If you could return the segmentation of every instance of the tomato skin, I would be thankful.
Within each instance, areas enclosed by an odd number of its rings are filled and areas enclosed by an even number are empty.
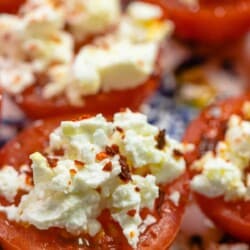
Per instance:
[[[250,95],[244,95],[246,96],[235,98],[231,98],[211,106],[204,110],[197,119],[190,124],[184,136],[183,141],[188,143],[192,143],[196,146],[193,151],[185,155],[185,159],[187,160],[189,166],[204,153],[200,151],[202,142],[211,129],[215,132],[217,126],[217,133],[214,138],[214,141],[217,142],[224,138],[224,126],[232,114],[237,114],[241,116],[243,115],[241,109],[244,102],[250,100]],[[213,220],[215,224],[226,232],[243,241],[250,242],[250,202],[239,201],[231,202],[225,202],[223,197],[214,198],[210,198],[194,192],[194,196],[198,204],[202,210],[209,218]],[[221,109],[221,117],[212,117],[211,115],[216,108]],[[192,176],[197,173],[192,172]]]
[[[250,202],[225,202],[223,198],[210,199],[199,194],[195,194],[195,198],[203,212],[216,223],[216,225],[226,232],[238,239],[246,242],[250,243]]]
[[[170,19],[174,21],[176,35],[182,39],[207,45],[220,45],[240,38],[246,34],[250,29],[250,0],[243,0],[233,1],[235,0],[219,1],[199,0],[200,7],[194,8],[193,9],[182,4],[176,0],[147,0],[147,1],[160,4],[165,10]]]
[[[17,12],[21,5],[25,3],[26,0],[0,0],[0,14],[2,13],[6,13],[13,14],[17,13]]]
[[[26,114],[29,117],[33,119],[40,118],[44,118],[51,117],[56,115],[75,114],[89,113],[93,114],[101,112],[107,115],[109,115],[119,111],[124,108],[129,108],[134,111],[138,110],[143,101],[151,95],[155,91],[159,84],[159,78],[152,76],[147,82],[133,89],[129,89],[120,91],[112,91],[105,93],[100,93],[96,95],[84,97],[84,106],[78,107],[70,105],[65,97],[62,96],[55,99],[48,100],[43,98],[40,91],[39,86],[33,86],[25,91],[20,96],[14,97],[17,103]]]
[[[100,221],[103,225],[103,232],[93,238],[88,239],[90,243],[90,247],[84,246],[80,248],[75,238],[62,236],[65,232],[59,229],[53,229],[41,231],[32,226],[26,227],[7,220],[4,214],[0,214],[0,245],[7,250],[32,250],[36,249],[53,250],[57,249],[64,250],[73,250],[77,249],[88,250],[92,249],[101,250],[119,249],[120,250],[129,250],[133,249],[128,244],[117,223],[111,219],[110,214],[106,211],[99,217]],[[189,192],[188,181],[188,174],[186,173],[172,183],[162,187],[163,195],[162,203],[158,199],[156,206],[159,208],[151,213],[157,218],[157,223],[152,225],[140,236],[140,240],[137,249],[140,250],[160,250],[165,249],[170,246],[178,231],[187,201]],[[16,137],[7,143],[0,151],[0,165],[11,165],[18,170],[20,164],[29,163],[29,154],[35,151],[42,151],[47,146],[49,133],[60,124],[61,118],[55,118],[42,121],[35,122],[31,127],[27,128]],[[181,195],[181,199],[177,208],[168,198],[168,194],[177,190]],[[149,212],[145,211],[146,215]]]

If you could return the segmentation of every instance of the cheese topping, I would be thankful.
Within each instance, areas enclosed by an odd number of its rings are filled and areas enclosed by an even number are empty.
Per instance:
[[[39,229],[43,230],[53,227],[65,228],[69,232],[76,235],[84,232],[94,237],[102,229],[98,217],[104,209],[109,209],[113,219],[119,223],[130,245],[135,249],[140,235],[150,225],[156,222],[156,218],[149,214],[145,220],[141,219],[140,212],[142,208],[154,209],[156,199],[159,195],[159,188],[157,184],[165,184],[180,176],[185,170],[185,162],[179,154],[185,150],[185,146],[165,136],[164,132],[149,124],[144,115],[128,111],[116,114],[111,123],[101,115],[79,121],[68,121],[62,122],[60,127],[50,134],[50,141],[46,156],[36,152],[30,156],[32,163],[34,185],[29,193],[22,196],[19,206],[0,207],[0,211],[5,212],[10,220],[32,224]],[[12,192],[11,188],[0,193],[6,195],[12,199],[16,192]],[[0,172],[0,185],[1,183],[1,176],[5,174],[5,167]],[[10,168],[14,176],[18,176],[16,171]],[[180,197],[172,197],[177,203]],[[18,183],[8,182],[10,186]],[[175,151],[179,152],[177,157]],[[16,186],[12,188],[16,191]]]
[[[0,59],[14,69],[17,64],[16,70],[5,71],[6,65],[0,65],[0,85],[11,94],[16,94],[22,92],[29,86],[35,84],[37,75],[46,75],[46,82],[42,87],[42,94],[44,98],[52,98],[64,94],[72,105],[80,106],[84,104],[84,96],[97,94],[101,91],[122,90],[136,87],[144,83],[154,72],[161,41],[172,31],[172,23],[162,20],[163,13],[161,9],[155,5],[139,2],[132,2],[123,16],[120,12],[120,4],[118,0],[78,0],[66,1],[44,0],[28,0],[21,9],[19,17],[12,15],[0,15],[0,22],[0,48]],[[91,44],[82,47],[75,56],[75,45],[89,36],[105,32],[102,36],[95,38]],[[112,32],[106,32],[110,27],[114,27]],[[25,68],[23,77],[21,73],[23,68]],[[15,81],[17,73],[19,81]]]
[[[13,167],[9,166],[6,166],[1,169],[0,174],[0,195],[4,197],[7,201],[12,202],[13,202],[15,197],[17,194],[19,189],[24,191],[28,191],[32,188],[30,184],[29,179],[22,167],[21,168],[21,172],[19,175],[17,172]]]
[[[41,35],[41,33],[50,33],[53,29],[58,30],[62,29],[64,25],[67,25],[67,29],[77,41],[83,41],[90,36],[102,33],[106,31],[117,24],[119,21],[121,13],[120,0],[108,0],[110,1],[102,0],[63,0],[59,1],[55,0],[28,0],[21,9],[21,13],[30,20],[32,20],[33,31]]]
[[[193,168],[201,172],[193,178],[191,185],[192,189],[208,197],[213,197],[224,196],[224,200],[235,200],[239,199],[250,200],[250,176],[247,170],[250,158],[250,122],[245,120],[238,116],[232,115],[228,123],[228,128],[226,132],[224,141],[220,141],[217,145],[215,153],[211,152],[206,153],[202,158],[198,160],[193,164]],[[242,111],[246,110],[247,106],[245,104]]]
[[[116,26],[119,21],[120,17],[120,4],[119,0],[90,0],[92,1],[86,0],[75,0],[67,1],[69,0],[64,0],[64,6],[67,17],[67,22],[69,26],[69,30],[71,31],[74,36],[76,40],[80,40],[80,41],[89,36],[105,32],[109,28]]]

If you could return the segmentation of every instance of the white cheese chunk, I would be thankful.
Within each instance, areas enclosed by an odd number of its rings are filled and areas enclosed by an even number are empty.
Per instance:
[[[121,14],[120,5],[120,0],[108,0],[110,1],[102,0],[72,0],[70,1],[65,1],[65,11],[67,16],[67,20],[69,27],[69,29],[72,33],[76,39],[81,41],[88,37],[88,36],[104,32],[111,27],[117,25],[119,22]]]
[[[10,166],[5,166],[1,169],[0,174],[0,195],[5,197],[7,201],[12,202],[13,202],[15,197],[17,194],[19,190],[27,191],[30,189],[30,185],[27,183],[26,178],[27,178],[25,174],[24,173],[20,174],[12,167]]]

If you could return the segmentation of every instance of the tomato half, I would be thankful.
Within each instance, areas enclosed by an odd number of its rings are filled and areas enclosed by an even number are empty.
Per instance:
[[[27,0],[0,0],[0,14],[3,13],[8,13],[12,14],[17,13],[17,12],[22,4]]]
[[[122,233],[120,226],[112,219],[108,211],[104,211],[101,215],[99,219],[103,227],[103,231],[93,238],[83,235],[85,245],[79,246],[77,239],[71,236],[61,229],[39,230],[32,226],[24,226],[8,221],[4,214],[0,213],[0,245],[7,250],[32,250],[36,249],[53,250],[57,249],[64,250],[84,249],[85,250],[95,249],[106,250],[114,249],[125,250],[132,250]],[[156,202],[154,211],[149,213],[154,215],[157,220],[156,224],[152,224],[140,237],[140,240],[137,249],[144,250],[159,250],[166,249],[171,243],[177,234],[188,197],[189,190],[188,187],[188,179],[187,172],[172,183],[161,187],[162,194]],[[11,165],[18,170],[20,164],[29,163],[29,154],[35,151],[42,152],[47,145],[48,141],[48,136],[52,130],[58,126],[60,122],[59,118],[45,121],[39,121],[19,134],[16,138],[7,143],[0,151],[0,166],[7,164]],[[174,191],[180,192],[181,197],[178,207],[167,197]],[[145,216],[150,212],[144,209],[141,215]]]
[[[160,4],[165,10],[169,17],[175,24],[175,31],[177,36],[186,40],[212,45],[222,44],[240,38],[250,30],[250,0],[199,0],[199,6],[193,8],[181,3],[179,0],[146,0],[146,1]]]
[[[41,92],[41,85],[36,85],[26,90],[20,95],[16,96],[15,99],[17,103],[26,114],[29,118],[44,118],[53,116],[57,115],[61,115],[73,113],[77,114],[88,113],[97,113],[101,112],[108,115],[119,111],[123,108],[129,108],[135,111],[139,108],[143,101],[151,95],[156,89],[159,85],[159,79],[156,77],[151,77],[147,82],[133,89],[128,89],[120,91],[112,91],[104,93],[104,92],[95,95],[83,97],[84,99],[84,105],[79,107],[73,106],[69,104],[65,96],[61,96],[57,98],[51,99],[46,99],[42,97]]]
[[[184,136],[183,141],[194,144],[196,147],[193,151],[185,155],[187,161],[189,166],[207,151],[215,149],[217,142],[223,139],[225,134],[226,126],[228,120],[232,114],[236,114],[243,116],[241,109],[245,101],[250,99],[250,94],[243,97],[228,99],[211,106],[201,113],[199,117],[190,124]],[[250,202],[236,201],[238,202],[225,202],[223,197],[215,198],[209,198],[200,194],[194,193],[196,199],[198,204],[204,213],[215,222],[215,224],[228,233],[237,238],[244,241],[250,242]]]

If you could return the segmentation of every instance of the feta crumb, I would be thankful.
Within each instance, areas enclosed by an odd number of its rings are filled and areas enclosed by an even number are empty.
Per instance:
[[[179,206],[180,197],[181,197],[179,192],[178,191],[174,191],[174,192],[170,194],[169,198],[173,203],[176,207]]]
[[[17,194],[19,190],[27,191],[30,190],[30,186],[26,183],[26,176],[24,173],[20,175],[18,173],[13,167],[9,166],[5,166],[1,169],[0,174],[0,195],[6,198],[7,201],[12,202],[13,202],[15,197]]]
[[[144,233],[149,226],[155,223],[157,222],[155,221],[157,221],[155,217],[149,214],[145,219],[139,227],[139,229],[140,233]]]

